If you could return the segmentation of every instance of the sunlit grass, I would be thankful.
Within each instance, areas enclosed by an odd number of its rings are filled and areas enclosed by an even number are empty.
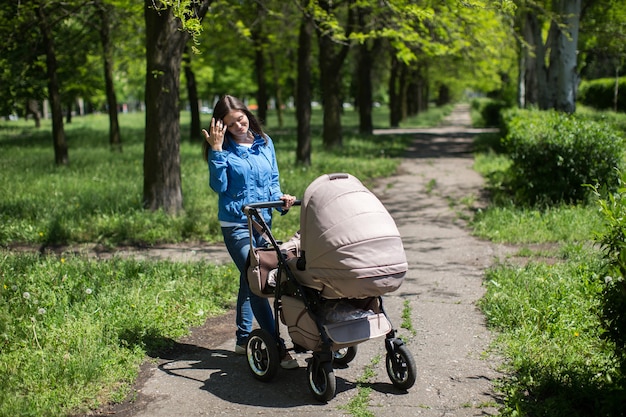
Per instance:
[[[44,257],[32,254],[0,253],[0,415],[47,416],[66,415],[79,409],[98,406],[98,400],[123,400],[138,372],[138,367],[148,353],[156,353],[171,346],[174,340],[188,333],[190,327],[201,324],[209,317],[223,312],[232,303],[237,286],[234,266],[217,266],[205,263],[146,262],[129,260],[91,261],[76,257]]]

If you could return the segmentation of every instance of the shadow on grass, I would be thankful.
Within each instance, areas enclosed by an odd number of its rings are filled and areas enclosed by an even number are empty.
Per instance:
[[[508,393],[507,408],[518,415],[523,416],[578,417],[626,416],[626,395],[623,378],[618,381],[613,381],[607,376],[601,379],[600,375],[574,372],[557,377],[544,370],[538,369],[533,366],[520,373],[511,380],[504,382],[503,392]],[[527,375],[523,379],[531,381],[530,384],[522,384],[517,379],[523,374]]]

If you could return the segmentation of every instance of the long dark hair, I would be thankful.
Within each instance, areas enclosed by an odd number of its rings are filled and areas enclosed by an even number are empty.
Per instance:
[[[235,110],[243,112],[247,117],[249,121],[249,128],[253,133],[261,136],[267,142],[267,137],[263,130],[261,125],[256,118],[242,101],[235,97],[229,95],[225,95],[217,102],[213,110],[213,118],[217,120],[223,120],[230,112]],[[202,148],[204,159],[208,161],[208,156],[210,147],[206,140],[204,140]],[[226,141],[228,141],[228,135],[225,135],[224,141],[226,146]]]

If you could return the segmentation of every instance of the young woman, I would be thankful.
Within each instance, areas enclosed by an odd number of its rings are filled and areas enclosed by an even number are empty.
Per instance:
[[[275,335],[275,323],[272,310],[267,299],[255,295],[250,291],[246,276],[245,264],[250,250],[250,239],[246,216],[243,211],[245,205],[256,202],[284,200],[283,210],[288,210],[295,201],[295,197],[281,192],[279,181],[279,174],[273,142],[269,136],[264,133],[259,122],[244,104],[237,98],[228,95],[220,99],[215,106],[209,131],[204,130],[203,155],[208,164],[210,177],[210,186],[219,196],[218,215],[225,244],[240,273],[240,283],[236,307],[236,323],[237,327],[235,353],[245,354],[248,335],[252,330],[253,313],[260,327]],[[281,366],[286,369],[298,368],[298,362],[287,353],[281,361]],[[253,240],[256,246],[263,246],[264,240],[254,232]],[[263,212],[265,221],[271,226],[271,208]]]

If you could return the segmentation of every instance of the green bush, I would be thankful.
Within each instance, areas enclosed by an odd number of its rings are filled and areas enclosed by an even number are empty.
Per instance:
[[[615,87],[615,78],[604,78],[587,81],[582,81],[579,87],[577,99],[582,104],[598,109],[614,109]],[[618,86],[617,111],[626,112],[626,77],[622,77],[618,79]]]
[[[508,178],[518,204],[550,204],[562,202],[574,203],[586,200],[589,195],[589,189],[586,184],[605,183],[609,190],[615,190],[618,183],[618,172],[616,168],[621,169],[623,156],[623,139],[618,132],[609,125],[554,111],[510,109],[503,112],[506,135],[503,140],[503,144],[512,161]]]
[[[598,202],[605,226],[601,232],[597,233],[596,240],[602,247],[605,257],[609,264],[609,273],[604,280],[604,288],[602,298],[602,318],[609,338],[615,343],[618,357],[622,358],[622,362],[626,367],[626,185],[621,178],[618,190],[614,193],[605,193],[596,186],[593,190]]]
[[[479,115],[480,120],[474,120],[473,124],[477,127],[499,127],[501,124],[501,111],[509,106],[505,101],[487,98],[473,99],[470,107]]]

